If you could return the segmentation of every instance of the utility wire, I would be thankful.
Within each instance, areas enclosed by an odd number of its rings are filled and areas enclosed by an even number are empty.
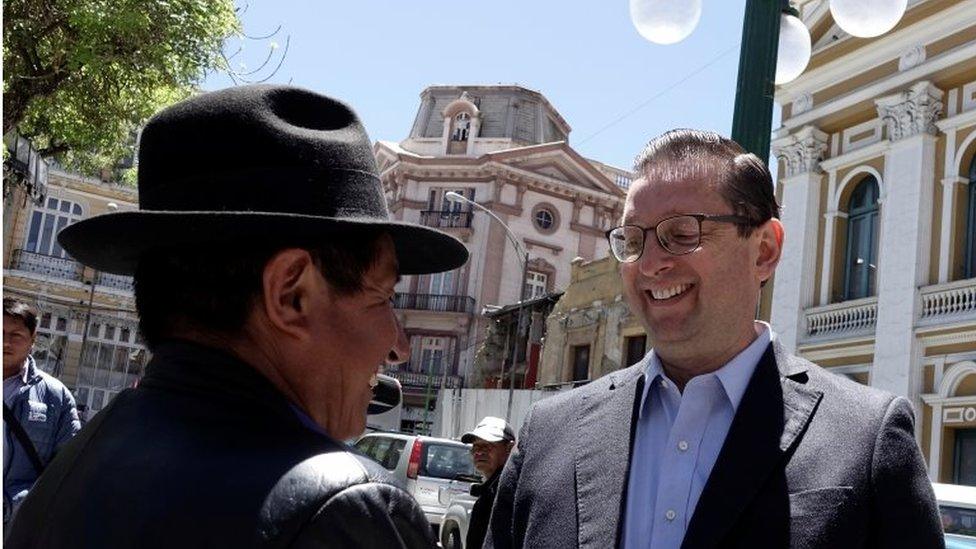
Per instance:
[[[726,56],[739,48],[740,44],[736,44],[723,51],[715,57],[706,63],[654,95],[623,114],[580,141],[575,142],[577,146],[583,144],[639,111],[651,103],[709,68]]]

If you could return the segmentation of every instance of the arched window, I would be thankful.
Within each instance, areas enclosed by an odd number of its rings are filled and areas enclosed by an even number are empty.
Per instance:
[[[976,155],[970,163],[969,176],[969,183],[967,186],[967,196],[968,194],[967,209],[965,271],[965,278],[971,278],[976,277],[976,187]]]
[[[852,193],[848,203],[848,216],[847,243],[845,266],[845,299],[850,300],[876,295],[876,285],[878,254],[879,210],[878,204],[879,190],[877,180],[871,175],[859,182]]]
[[[83,214],[81,206],[71,201],[49,197],[46,201],[44,207],[37,207],[33,211],[28,230],[24,249],[29,252],[57,257],[67,257],[56,240],[57,233],[67,225],[81,219]]]
[[[468,139],[470,128],[470,115],[466,112],[459,112],[454,119],[454,127],[451,138],[452,141],[465,141]]]

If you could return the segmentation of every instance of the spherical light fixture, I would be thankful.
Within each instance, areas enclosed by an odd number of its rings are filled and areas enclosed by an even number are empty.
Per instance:
[[[811,57],[811,39],[809,31],[803,22],[790,12],[784,10],[781,16],[780,32],[775,77],[775,84],[779,85],[794,80],[804,71]]]
[[[878,36],[892,29],[898,22],[906,10],[908,0],[830,0],[830,11],[835,22],[847,33],[857,37],[871,37]]]
[[[630,0],[630,13],[633,24],[641,35],[646,39],[655,43],[664,45],[679,42],[691,34],[697,25],[701,15],[702,5],[701,0]]]

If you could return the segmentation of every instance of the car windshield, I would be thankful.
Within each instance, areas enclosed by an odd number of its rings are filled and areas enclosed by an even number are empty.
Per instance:
[[[461,475],[474,476],[478,474],[474,468],[473,461],[466,446],[449,445],[424,442],[419,475],[424,476],[445,479],[454,479]]]
[[[945,532],[951,534],[959,534],[971,536],[976,536],[976,510],[946,505],[942,505],[940,509],[943,527]]]

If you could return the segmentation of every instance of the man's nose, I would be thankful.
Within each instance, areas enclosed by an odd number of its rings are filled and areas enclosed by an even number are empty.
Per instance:
[[[638,266],[642,275],[649,277],[654,277],[660,275],[674,267],[675,256],[663,248],[655,233],[651,232],[647,236],[644,242],[644,248],[641,256],[638,260]]]
[[[397,334],[397,340],[390,352],[387,358],[387,363],[391,365],[402,363],[406,361],[410,355],[410,351],[409,340],[406,335],[398,318],[395,318]]]

